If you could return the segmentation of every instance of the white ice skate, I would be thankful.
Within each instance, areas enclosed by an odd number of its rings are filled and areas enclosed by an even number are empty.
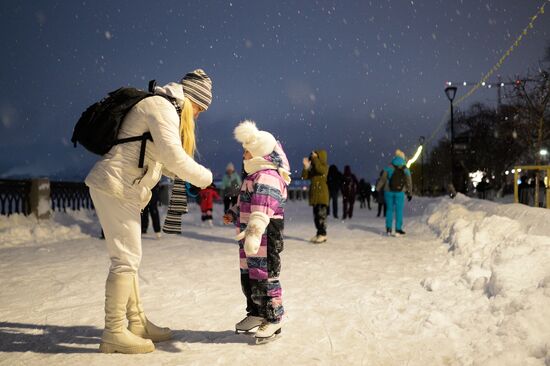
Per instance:
[[[264,320],[264,322],[260,326],[257,331],[255,335],[257,345],[267,343],[272,341],[276,339],[280,336],[282,328],[282,322],[276,323],[271,323]]]
[[[327,236],[325,235],[318,235],[313,243],[318,244],[325,243],[327,240]]]
[[[257,328],[263,324],[264,318],[256,316],[253,316],[249,315],[235,325],[235,331],[237,334],[240,333],[249,332],[256,328]]]
[[[318,238],[318,235],[313,236],[309,241],[311,241],[309,242],[315,243]]]

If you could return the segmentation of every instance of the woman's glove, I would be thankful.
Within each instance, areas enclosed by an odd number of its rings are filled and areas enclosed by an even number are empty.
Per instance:
[[[249,218],[246,230],[240,233],[236,238],[238,240],[244,239],[244,250],[247,256],[257,254],[259,250],[261,243],[262,237],[268,225],[270,220],[268,216],[264,213],[260,212],[252,212]]]

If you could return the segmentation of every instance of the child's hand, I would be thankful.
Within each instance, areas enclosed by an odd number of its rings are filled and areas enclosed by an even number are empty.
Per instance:
[[[233,217],[230,213],[226,213],[223,217],[223,222],[226,226],[227,225],[233,222]]]

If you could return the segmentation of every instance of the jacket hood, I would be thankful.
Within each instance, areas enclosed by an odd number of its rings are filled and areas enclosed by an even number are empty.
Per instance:
[[[406,162],[404,161],[406,160],[401,157],[397,156],[392,159],[392,165],[397,166],[395,167],[400,167],[405,166]]]
[[[322,163],[327,164],[327,154],[326,150],[315,150],[315,152],[318,156]]]
[[[281,143],[278,141],[272,153],[268,155],[264,156],[264,159],[274,164],[277,170],[287,185],[290,183],[290,177],[291,173],[290,166],[287,156],[282,147]]]
[[[348,176],[352,175],[351,169],[349,165],[346,165],[344,168],[344,173],[342,173],[346,176]]]
[[[183,103],[184,98],[184,94],[182,85],[178,83],[174,82],[169,83],[163,86],[156,86],[154,90],[156,94],[160,94],[165,95],[172,97],[176,99],[181,103]]]

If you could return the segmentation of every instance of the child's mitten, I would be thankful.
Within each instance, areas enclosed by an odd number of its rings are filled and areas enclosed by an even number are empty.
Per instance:
[[[249,218],[246,230],[240,233],[236,238],[238,240],[242,240],[244,237],[244,248],[246,255],[254,255],[258,253],[261,243],[262,236],[266,229],[270,221],[269,216],[264,213],[260,212],[252,212]]]

